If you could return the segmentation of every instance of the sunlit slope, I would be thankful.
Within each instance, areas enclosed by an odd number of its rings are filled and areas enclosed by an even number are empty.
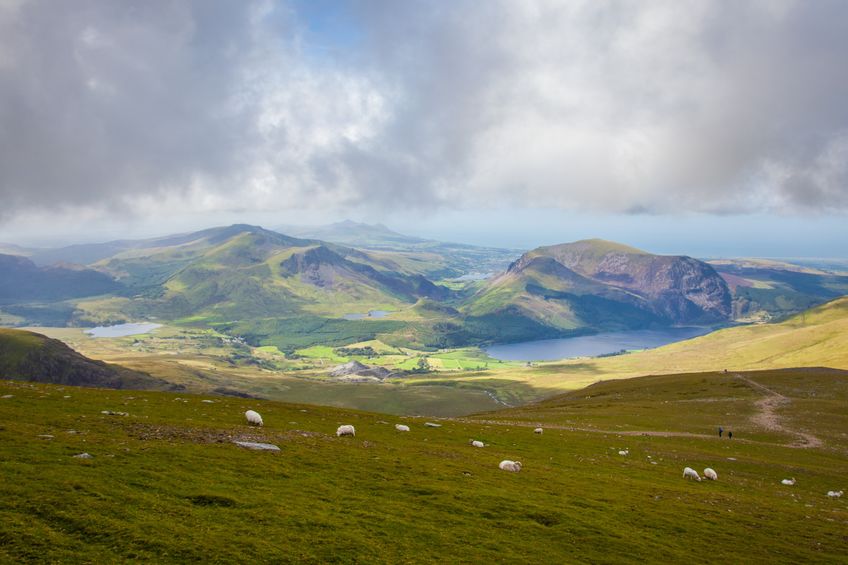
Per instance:
[[[578,388],[602,379],[621,378],[643,375],[732,370],[749,370],[803,367],[826,367],[848,369],[848,297],[841,298],[798,315],[781,323],[745,326],[723,329],[704,336],[641,352],[612,357],[578,359],[554,363],[547,363],[510,373],[511,376],[538,387],[553,390],[560,388]]]

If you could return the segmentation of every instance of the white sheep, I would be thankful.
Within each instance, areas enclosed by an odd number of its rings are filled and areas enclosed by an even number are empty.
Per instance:
[[[784,479],[780,482],[784,485],[791,486],[795,485],[796,481],[794,477],[790,479]]]
[[[688,479],[692,479],[696,480],[700,482],[701,478],[695,470],[689,467],[685,467],[683,471],[683,478]]]
[[[499,467],[502,470],[513,472],[518,472],[521,470],[522,466],[521,462],[514,461],[508,460],[504,460],[500,462]]]
[[[706,479],[713,480],[713,481],[717,480],[717,475],[716,471],[711,468],[705,468],[703,473]]]
[[[619,450],[618,453],[621,456],[628,456],[629,454],[629,450]]]
[[[831,498],[841,498],[843,494],[842,490],[838,491],[828,491],[827,496]]]
[[[481,441],[477,440],[473,440],[472,442],[471,440],[471,445],[475,447],[479,447],[481,448],[485,446],[485,444]]]
[[[249,410],[245,412],[245,416],[247,420],[248,424],[253,425],[259,426],[263,426],[263,420],[260,414],[253,410]]]
[[[539,427],[537,428],[535,428],[534,431],[535,434],[542,434],[543,432],[543,428]]]
[[[410,430],[409,426],[402,424],[396,424],[395,427],[396,430],[404,432],[409,432]]]
[[[342,425],[338,427],[338,428],[336,433],[338,437],[350,435],[355,437],[355,429],[353,425]]]

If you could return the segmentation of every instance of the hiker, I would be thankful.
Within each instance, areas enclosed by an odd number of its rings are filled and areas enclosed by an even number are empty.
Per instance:
[[[731,439],[732,439],[733,435],[732,431],[728,431],[728,438]]]
[[[723,429],[720,425],[718,429],[718,434],[721,439],[723,432]]]

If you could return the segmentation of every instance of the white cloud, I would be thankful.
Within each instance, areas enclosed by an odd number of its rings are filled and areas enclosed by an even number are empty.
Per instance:
[[[33,0],[0,8],[0,220],[31,210],[67,210],[69,206],[153,214],[170,206],[191,206],[210,211],[306,208],[336,210],[359,206],[402,210],[510,205],[650,213],[843,210],[848,206],[846,164],[848,157],[848,76],[843,69],[848,49],[848,8],[843,2],[723,2],[689,1],[619,2],[494,1],[485,3],[368,2],[337,6],[357,40],[349,41],[340,30],[314,30],[308,14],[283,3],[191,1],[132,5],[93,0],[67,4]],[[338,48],[317,53],[309,37]]]

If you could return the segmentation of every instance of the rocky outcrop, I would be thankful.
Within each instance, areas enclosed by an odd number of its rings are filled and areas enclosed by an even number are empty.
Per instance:
[[[587,240],[573,243],[540,248],[527,253],[510,266],[509,272],[518,273],[533,266],[545,264],[545,272],[560,278],[564,277],[572,284],[587,288],[590,281],[610,289],[623,291],[639,300],[629,303],[636,304],[673,324],[692,324],[721,322],[731,318],[731,293],[724,279],[707,263],[685,256],[667,256],[655,255],[622,245],[600,240]],[[597,295],[599,290],[588,290]]]

